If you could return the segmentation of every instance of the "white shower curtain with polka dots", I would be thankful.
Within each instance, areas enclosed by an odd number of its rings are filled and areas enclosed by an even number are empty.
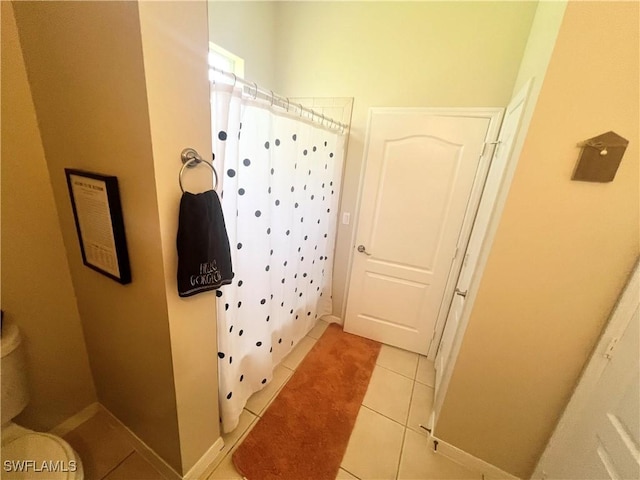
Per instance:
[[[233,282],[217,291],[219,395],[223,432],[233,431],[248,397],[271,381],[274,368],[310,330],[318,319],[332,312],[331,291],[332,270],[344,145],[344,135],[288,114],[258,100],[243,98],[241,90],[227,85],[216,85],[212,97],[212,106],[215,165],[220,176],[218,191],[221,195],[224,215],[230,243],[234,276]]]

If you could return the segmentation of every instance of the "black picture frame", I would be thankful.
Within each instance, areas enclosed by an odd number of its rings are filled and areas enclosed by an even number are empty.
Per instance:
[[[124,224],[117,177],[98,174],[77,169],[65,168],[65,173],[78,237],[84,265],[124,285],[132,282]]]

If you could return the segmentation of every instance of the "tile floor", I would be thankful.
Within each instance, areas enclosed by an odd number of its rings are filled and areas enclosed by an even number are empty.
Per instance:
[[[432,409],[434,377],[433,365],[424,356],[383,345],[375,367],[336,480],[371,479],[379,480],[482,479],[482,474],[470,471],[441,455],[433,453],[432,446],[420,424],[426,424]],[[86,480],[165,480],[161,473],[145,460],[129,441],[126,432],[106,413],[100,412],[64,437],[78,453],[83,463]],[[207,480],[242,480],[231,462],[231,455],[258,420],[327,327],[327,323],[320,321],[275,370],[273,381],[250,398],[240,418],[239,426],[232,432],[223,436],[225,447],[204,475]]]
[[[482,474],[469,470],[441,455],[434,453],[426,432],[419,425],[427,424],[432,408],[435,373],[432,363],[423,356],[392,347],[383,345],[375,367],[336,480],[371,479],[379,480],[482,479]],[[242,414],[238,428],[232,432],[223,436],[225,447],[207,480],[242,480],[232,464],[231,455],[287,381],[300,363],[327,327],[325,322],[320,321],[276,369],[273,381],[261,391],[251,397]]]
[[[149,462],[148,463],[129,441],[128,433],[106,413],[100,411],[94,416],[64,436],[65,440],[72,446],[82,460],[85,480],[166,480]]]

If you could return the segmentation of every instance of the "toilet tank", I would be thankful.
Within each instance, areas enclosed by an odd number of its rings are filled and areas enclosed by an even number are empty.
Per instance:
[[[28,404],[29,398],[26,371],[26,361],[24,347],[19,329],[11,323],[3,322],[0,346],[1,363],[0,368],[1,400],[1,419],[2,425],[4,425],[18,415]]]

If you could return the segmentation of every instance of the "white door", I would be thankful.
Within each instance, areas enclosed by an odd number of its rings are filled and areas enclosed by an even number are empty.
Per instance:
[[[446,321],[440,342],[435,344],[437,352],[434,364],[436,369],[435,392],[436,399],[435,406],[439,408],[442,378],[451,357],[451,353],[465,305],[466,298],[477,264],[480,252],[491,217],[507,164],[512,153],[514,141],[519,129],[522,117],[530,89],[530,84],[528,84],[515,96],[507,107],[497,144],[486,180],[483,193],[472,228],[463,263],[457,282],[454,295],[448,313],[444,312],[446,316]]]
[[[635,271],[581,379],[571,400],[534,473],[533,478],[574,479],[640,479],[640,320],[639,312],[640,298],[640,284],[637,265]]]
[[[470,109],[371,109],[366,155],[366,168],[363,184],[354,258],[351,273],[345,321],[345,331],[426,355],[444,294],[462,224],[485,145],[493,116]]]

